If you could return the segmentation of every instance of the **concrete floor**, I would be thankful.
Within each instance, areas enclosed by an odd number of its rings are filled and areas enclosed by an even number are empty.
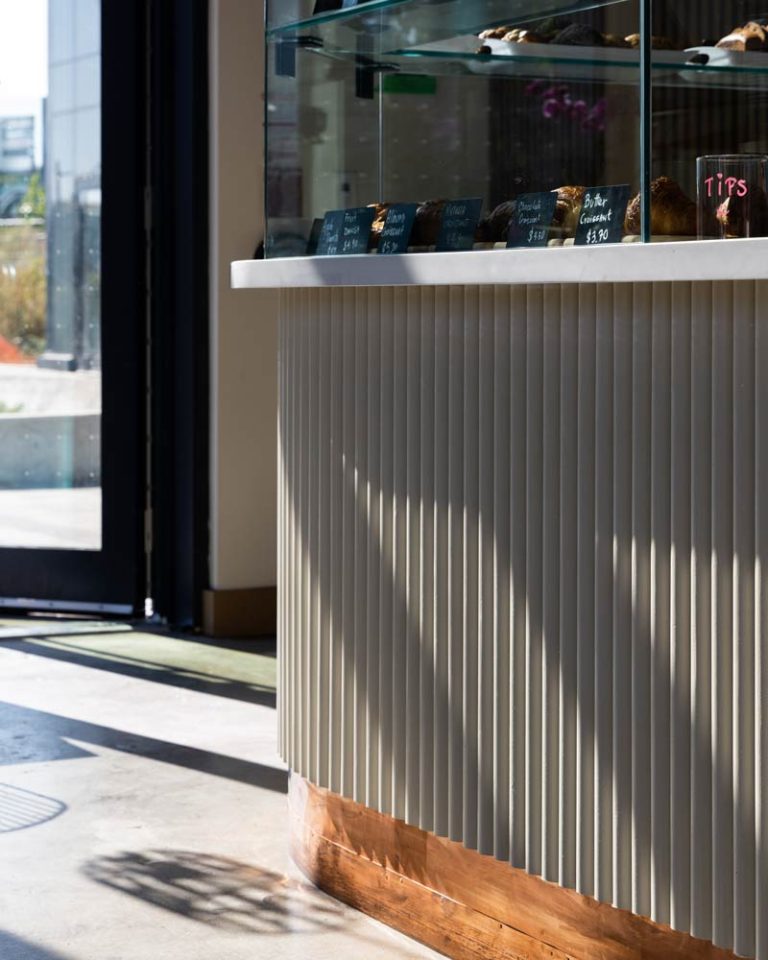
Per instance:
[[[275,664],[272,645],[264,642],[226,647],[139,632],[73,634],[88,627],[67,622],[60,627],[13,625],[0,623],[0,960],[312,960],[402,960],[438,956],[317,892],[302,880],[287,856],[286,772],[276,755]]]

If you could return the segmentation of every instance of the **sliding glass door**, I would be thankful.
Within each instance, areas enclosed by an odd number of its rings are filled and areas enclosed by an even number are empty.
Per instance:
[[[106,4],[98,0],[0,0],[0,405],[0,605],[7,607],[50,607],[132,613],[143,600],[144,356],[144,174],[145,165],[143,4]]]

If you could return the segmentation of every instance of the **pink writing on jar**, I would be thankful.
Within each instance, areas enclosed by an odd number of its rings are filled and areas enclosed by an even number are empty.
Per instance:
[[[709,177],[705,179],[708,197],[716,196],[719,198],[737,196],[741,198],[746,197],[749,192],[749,187],[746,180],[730,176],[726,177],[723,173],[719,173],[715,176]]]

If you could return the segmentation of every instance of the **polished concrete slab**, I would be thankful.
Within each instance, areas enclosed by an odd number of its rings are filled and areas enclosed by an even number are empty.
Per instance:
[[[53,625],[50,636],[0,638],[0,960],[347,960],[390,960],[438,956],[317,892],[296,872],[287,854],[286,771],[276,755],[275,652],[270,642],[218,644],[135,631],[78,635]]]

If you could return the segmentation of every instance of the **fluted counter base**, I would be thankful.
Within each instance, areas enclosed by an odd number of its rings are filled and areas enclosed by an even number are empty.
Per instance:
[[[292,773],[289,791],[293,858],[308,878],[327,893],[455,960],[527,958],[531,960],[633,960],[683,960],[732,960],[734,954],[646,919],[584,897],[475,852],[312,785]]]

